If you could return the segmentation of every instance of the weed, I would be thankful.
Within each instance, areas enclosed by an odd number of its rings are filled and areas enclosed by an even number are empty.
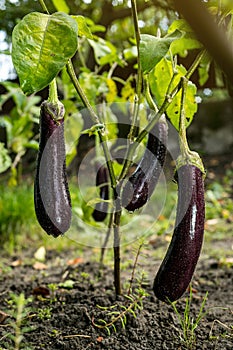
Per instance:
[[[198,315],[194,318],[191,315],[191,311],[192,297],[193,299],[192,293],[192,289],[190,285],[190,291],[189,295],[186,299],[185,309],[184,310],[183,314],[177,310],[176,302],[171,303],[171,305],[177,316],[182,330],[182,332],[180,332],[180,338],[183,343],[185,343],[186,347],[191,350],[194,346],[196,340],[195,331],[199,324],[201,320],[205,315],[204,309],[208,295],[207,291],[202,301]]]
[[[40,320],[44,320],[52,318],[51,317],[51,312],[52,308],[46,307],[47,308],[42,308],[38,309],[37,314],[37,315]]]
[[[69,279],[63,282],[59,283],[59,287],[66,289],[73,289],[74,287],[75,281]]]
[[[105,315],[108,320],[103,319],[99,319],[97,324],[92,318],[92,324],[96,327],[100,329],[105,329],[110,336],[112,328],[116,333],[117,331],[116,325],[119,320],[124,330],[126,327],[127,319],[127,315],[130,314],[135,318],[137,318],[137,312],[143,310],[143,300],[148,294],[141,288],[137,288],[134,294],[129,295],[125,295],[126,301],[124,304],[117,303],[108,307],[96,306],[100,309],[104,311]]]
[[[80,277],[84,280],[88,280],[90,278],[90,274],[86,272],[81,272]]]
[[[11,293],[10,295],[11,299],[7,301],[11,308],[8,312],[10,316],[14,319],[14,323],[13,321],[9,323],[9,327],[10,325],[14,331],[11,333],[7,333],[4,337],[8,337],[13,341],[14,345],[14,350],[26,349],[23,344],[24,334],[31,331],[32,327],[27,326],[27,320],[32,317],[36,315],[29,315],[31,312],[31,308],[26,306],[33,300],[30,298],[25,298],[24,292],[19,295],[18,295]]]
[[[56,292],[58,289],[59,288],[57,284],[53,283],[50,283],[49,285],[48,283],[48,287],[51,293],[50,299],[50,303],[56,302],[57,300],[56,296]]]

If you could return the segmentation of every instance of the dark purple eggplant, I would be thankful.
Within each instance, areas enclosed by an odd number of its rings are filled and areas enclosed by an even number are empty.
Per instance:
[[[41,106],[40,115],[40,133],[39,148],[34,186],[34,202],[37,219],[42,228],[50,235],[57,237],[63,234],[69,229],[71,222],[71,217],[72,213],[71,206],[71,200],[68,186],[66,170],[66,160],[64,136],[64,106],[60,103],[53,103],[48,101],[44,101]]]
[[[186,290],[192,278],[201,250],[203,240],[205,211],[204,190],[203,171],[198,167],[193,164],[187,164],[181,166],[176,173],[176,178],[178,182],[178,200],[175,227],[172,238],[164,259],[158,271],[154,281],[153,289],[156,297],[162,301],[168,302],[172,302],[180,298]]]
[[[103,200],[108,200],[109,198],[108,174],[108,170],[106,166],[97,163],[96,167],[97,171],[96,180],[96,186],[99,187],[100,198]],[[99,222],[104,221],[107,216],[108,208],[108,203],[103,201],[97,203],[94,210],[92,214],[92,216],[96,222]]]
[[[167,149],[166,149],[168,133],[168,129],[165,117],[161,117],[149,134],[146,149],[143,155],[141,160],[137,166],[133,174],[129,178],[123,188],[122,195],[122,206],[126,208],[127,210],[132,212],[146,204],[153,192],[159,179],[165,161],[166,155]]]

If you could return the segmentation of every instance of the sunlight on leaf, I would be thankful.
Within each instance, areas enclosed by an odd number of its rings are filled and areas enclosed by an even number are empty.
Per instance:
[[[173,69],[171,61],[164,59],[155,67],[155,69],[150,75],[150,82],[152,93],[155,95],[158,105],[161,106],[165,98],[166,92],[167,92],[168,84],[171,79],[173,75]],[[196,86],[192,83],[190,81],[187,87],[185,105],[186,119],[186,127],[188,127],[192,121],[193,117],[197,110],[197,104],[195,101],[195,97],[197,90]],[[181,101],[181,90],[173,99],[166,112],[171,122],[178,131],[179,128],[179,121]],[[186,74],[186,69],[182,66],[176,66],[177,74],[173,82],[172,89],[176,86],[180,80],[180,78]]]
[[[58,12],[51,15],[47,15],[42,13],[32,12],[25,16],[15,27],[13,31],[12,42],[12,60],[19,77],[22,90],[27,95],[34,93],[43,89],[54,79],[59,72],[66,64],[69,58],[73,56],[77,49],[77,25],[76,21],[64,13]]]

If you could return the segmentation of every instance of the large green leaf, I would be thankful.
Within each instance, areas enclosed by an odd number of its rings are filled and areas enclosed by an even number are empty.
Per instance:
[[[13,31],[12,42],[12,59],[19,78],[21,87],[24,93],[28,95],[41,90],[47,86],[55,77],[58,73],[65,65],[68,59],[74,55],[77,49],[77,24],[75,20],[66,14],[61,12],[57,12],[51,15],[44,14],[36,12],[32,12],[24,17],[15,27]]]
[[[153,72],[151,72],[150,76],[150,80],[151,90],[154,95],[159,106],[161,106],[165,98],[168,87],[168,85],[172,78],[173,74],[173,69],[171,61],[164,58],[155,68]],[[188,127],[192,121],[193,117],[197,110],[197,104],[195,100],[195,96],[197,91],[196,85],[190,82],[189,81],[187,88],[185,104],[186,122],[186,127]],[[181,101],[181,90],[173,99],[166,112],[171,122],[178,131],[179,129],[179,124]],[[172,87],[173,89],[179,82],[181,77],[186,74],[186,69],[182,66],[176,66],[177,74],[173,82]]]
[[[139,52],[141,61],[142,70],[145,74],[146,73],[150,72],[161,60],[167,53],[172,42],[176,40],[181,37],[182,34],[177,30],[172,33],[162,38],[146,34],[142,34],[141,37],[140,44],[140,48]]]

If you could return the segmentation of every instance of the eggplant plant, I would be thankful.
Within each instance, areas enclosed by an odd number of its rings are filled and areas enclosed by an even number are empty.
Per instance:
[[[60,3],[53,2],[58,12],[50,14],[43,0],[39,0],[44,13],[34,12],[27,14],[13,29],[12,50],[12,59],[19,78],[22,91],[27,95],[34,94],[49,86],[50,92],[48,101],[44,101],[41,106],[41,129],[37,171],[35,181],[35,209],[39,223],[46,232],[56,237],[68,231],[71,224],[72,216],[71,203],[65,166],[64,131],[64,110],[57,97],[56,82],[60,76],[65,74],[79,100],[80,108],[85,107],[88,112],[85,117],[92,126],[85,132],[97,136],[106,161],[98,167],[95,186],[99,186],[100,201],[91,215],[99,224],[109,216],[108,229],[108,236],[113,232],[114,272],[115,295],[121,295],[120,253],[122,212],[135,210],[146,206],[154,192],[164,166],[169,136],[168,124],[180,134],[180,145],[186,139],[185,130],[192,122],[197,109],[195,98],[197,89],[191,78],[202,62],[208,67],[205,49],[183,19],[178,19],[171,24],[166,35],[162,37],[160,31],[155,35],[141,34],[139,24],[136,0],[131,0],[131,8],[135,40],[132,47],[137,63],[136,77],[129,89],[130,79],[122,83],[123,87],[120,94],[126,103],[128,98],[133,100],[130,117],[131,122],[125,154],[120,169],[116,170],[110,148],[108,128],[100,112],[94,105],[100,100],[110,104],[119,99],[116,83],[119,79],[114,76],[114,69],[118,66],[124,66],[125,62],[115,46],[91,33],[90,20],[76,14],[69,15],[61,11]],[[154,281],[154,292],[158,298],[165,301],[178,299],[184,292],[192,277],[200,253],[204,230],[204,205],[203,166],[197,154],[191,153],[187,144],[176,164],[175,177],[178,183],[178,202],[175,229],[171,244]],[[111,67],[107,75],[101,74],[97,70],[91,75],[85,65],[82,49],[86,44],[93,49],[97,65],[102,69],[107,63]],[[184,48],[198,49],[198,54],[188,69],[177,63],[176,54],[185,55]],[[136,170],[132,173],[137,148],[143,141],[146,145],[146,150],[139,161]],[[40,168],[46,146],[51,138],[47,154],[44,178],[40,173]],[[142,105],[150,109],[149,118],[144,118],[141,114]],[[80,55],[80,67],[74,67],[73,57]],[[79,39],[82,45],[78,45]]]

